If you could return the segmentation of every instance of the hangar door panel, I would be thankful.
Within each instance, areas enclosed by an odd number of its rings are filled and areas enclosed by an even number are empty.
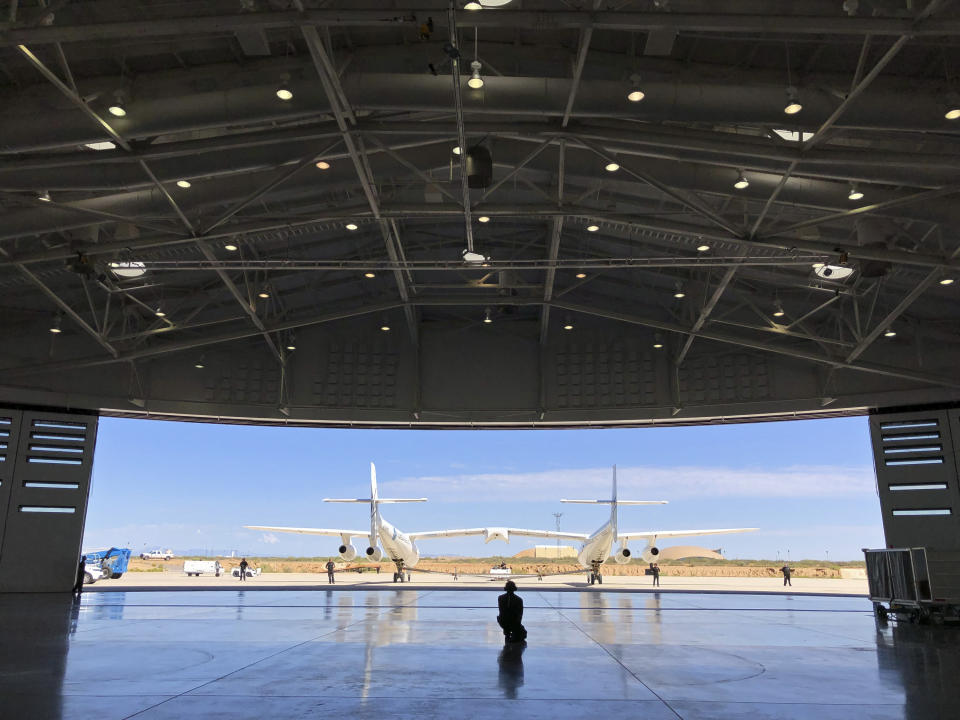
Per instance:
[[[3,536],[0,540],[0,591],[32,592],[67,591],[73,586],[83,532],[96,437],[97,418],[93,416],[28,411],[21,414],[16,450],[8,453],[5,462],[9,479],[5,500]]]
[[[959,429],[956,410],[878,414],[870,416],[870,430],[887,546],[896,548],[921,547],[945,551],[960,550],[960,492],[957,469],[957,433]],[[951,427],[950,414],[955,418]]]
[[[10,500],[13,473],[21,419],[21,413],[17,411],[0,409],[0,549],[2,549],[2,544]]]
[[[477,330],[461,329],[446,331],[439,329],[423,330],[421,342],[421,403],[424,410],[458,410],[468,408],[483,410],[516,409],[531,410],[539,406],[539,347],[537,339],[518,336],[498,336],[494,338],[481,327]]]

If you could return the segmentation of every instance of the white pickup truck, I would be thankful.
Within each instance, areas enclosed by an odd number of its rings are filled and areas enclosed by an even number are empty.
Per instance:
[[[168,560],[172,559],[173,555],[170,551],[154,550],[156,551],[144,552],[140,554],[140,558],[145,560],[150,559],[159,559]]]
[[[218,560],[210,561],[188,560],[184,562],[183,572],[186,576],[199,576],[205,574],[212,574],[219,578],[223,569]]]

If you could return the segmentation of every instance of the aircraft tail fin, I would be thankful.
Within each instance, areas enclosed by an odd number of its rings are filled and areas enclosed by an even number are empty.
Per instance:
[[[611,516],[610,520],[615,530],[617,526],[617,510],[619,505],[654,505],[667,504],[668,501],[662,500],[622,500],[618,498],[616,466],[613,466],[612,491],[610,499],[599,499],[595,500],[581,499],[561,499],[560,502],[566,503],[589,504],[607,504],[611,505]]]

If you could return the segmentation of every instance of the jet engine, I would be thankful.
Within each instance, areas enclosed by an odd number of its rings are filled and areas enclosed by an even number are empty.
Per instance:
[[[371,561],[377,562],[381,560],[383,556],[381,549],[378,547],[368,547],[365,552],[367,558]]]
[[[351,544],[339,545],[338,552],[342,560],[349,562],[355,559],[358,553],[356,548]]]
[[[615,561],[620,564],[625,564],[630,562],[632,554],[629,548],[625,547],[621,547],[615,554],[614,557]]]
[[[642,558],[643,562],[650,563],[656,561],[660,551],[656,546],[649,546],[643,551]]]

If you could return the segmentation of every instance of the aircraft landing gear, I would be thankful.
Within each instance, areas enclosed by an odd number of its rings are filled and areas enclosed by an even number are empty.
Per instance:
[[[602,584],[602,575],[599,570],[599,563],[594,563],[593,570],[587,575],[588,584],[592,585],[596,583],[597,584]]]
[[[393,583],[400,582],[409,581],[409,573],[404,570],[403,561],[395,561],[396,566],[397,570],[393,575]]]

